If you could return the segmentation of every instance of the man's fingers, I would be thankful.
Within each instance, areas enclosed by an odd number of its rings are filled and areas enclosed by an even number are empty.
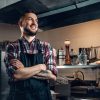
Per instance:
[[[16,67],[18,69],[19,68],[23,68],[24,66],[21,61],[20,61],[17,59],[12,59],[10,62],[12,66]]]
[[[17,59],[11,59],[11,61],[17,61]]]
[[[18,59],[11,59],[11,62],[20,62],[21,63]]]
[[[22,64],[20,61],[16,59],[13,59],[9,62],[11,63]]]
[[[16,67],[16,68],[20,68],[20,66],[22,66],[21,62],[20,62],[17,60],[13,60],[9,63],[12,63],[10,64]]]
[[[13,59],[9,62],[12,64],[17,62],[17,60]]]

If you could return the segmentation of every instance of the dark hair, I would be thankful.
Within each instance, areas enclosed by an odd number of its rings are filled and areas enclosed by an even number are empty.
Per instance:
[[[35,11],[29,10],[25,11],[24,11],[23,15],[22,13],[18,21],[18,24],[21,23],[27,13],[32,13],[36,14]]]
[[[21,18],[23,15],[24,17],[26,13],[32,13],[37,14],[35,11],[31,10],[26,10],[21,14]]]

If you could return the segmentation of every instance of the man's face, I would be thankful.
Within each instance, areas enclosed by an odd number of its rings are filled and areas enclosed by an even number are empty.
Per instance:
[[[36,35],[38,28],[38,23],[37,16],[33,13],[26,13],[24,19],[22,21],[22,26],[24,33],[24,35],[31,36],[32,36]]]

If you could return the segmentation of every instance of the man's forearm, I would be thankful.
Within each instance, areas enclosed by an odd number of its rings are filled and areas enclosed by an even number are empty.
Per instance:
[[[49,79],[56,80],[56,76],[49,70],[44,70],[46,71],[42,71],[37,74],[34,76],[33,77],[41,79]]]
[[[24,66],[24,68],[20,68],[15,71],[14,78],[18,80],[27,79],[35,75],[41,71],[41,66],[43,66],[43,64],[37,64],[39,65],[35,65],[34,67],[29,67],[25,68]]]

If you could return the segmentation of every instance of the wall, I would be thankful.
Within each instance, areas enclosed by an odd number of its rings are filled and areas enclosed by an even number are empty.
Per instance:
[[[48,41],[49,42],[57,49],[63,47],[64,49],[64,42],[67,38],[68,39],[71,41],[71,47],[69,48],[74,48],[77,52],[79,47],[87,47],[96,46],[100,46],[100,20],[93,20],[95,21],[91,21],[83,23],[72,25],[68,26],[55,29],[39,33],[38,33],[37,37],[41,39],[42,40]],[[14,25],[0,24],[0,41],[7,40],[13,40],[11,41],[18,39],[16,38],[20,37],[20,32],[17,26]]]
[[[65,27],[60,28],[44,32],[47,33],[49,35],[49,39],[51,43],[51,45],[52,43],[54,47],[58,49],[59,48],[63,47],[64,49],[64,42],[67,38],[68,39],[71,41],[71,48],[74,48],[77,52],[78,50],[78,48],[81,47],[87,47],[96,46],[100,46],[100,20],[93,20],[95,21],[91,21],[87,22],[74,25],[72,25]]]
[[[0,26],[0,42],[6,40],[14,41],[15,40],[19,37],[20,37],[20,31],[16,25],[5,24],[1,23]]]

